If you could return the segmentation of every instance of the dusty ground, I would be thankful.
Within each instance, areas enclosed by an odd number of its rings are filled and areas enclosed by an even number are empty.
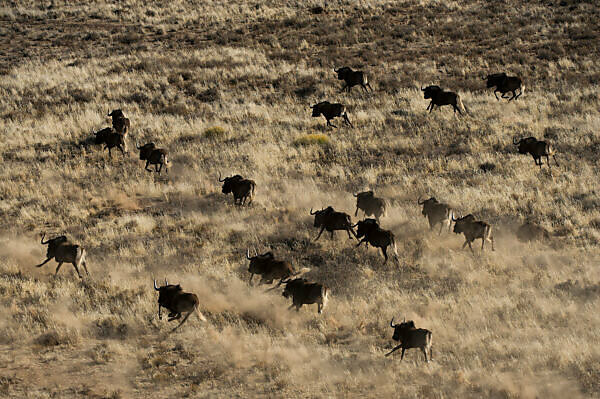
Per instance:
[[[600,225],[598,163],[600,114],[598,44],[600,9],[595,2],[368,1],[298,2],[99,2],[88,4],[37,1],[5,3],[0,7],[0,302],[0,395],[10,397],[357,397],[595,397],[600,395],[600,271]],[[384,264],[376,249],[358,248],[342,233],[316,241],[309,210],[330,205],[354,215],[354,192],[371,188],[391,206],[381,225],[395,233],[400,261]],[[290,313],[280,290],[248,285],[246,250],[271,251],[300,268],[311,268],[307,277],[331,287],[330,306],[319,316],[314,305]],[[462,251],[463,238],[449,232],[430,232],[415,200],[430,194],[495,226],[496,252]],[[176,334],[167,334],[172,325],[157,319],[152,277],[166,278],[197,294],[206,323],[193,316]],[[87,249],[91,277],[81,282],[68,264],[54,277],[55,262],[38,269],[46,250],[39,242],[40,234],[66,234]],[[382,356],[392,348],[390,318],[408,318],[433,332],[434,362],[426,365],[414,350],[403,359]],[[90,142],[91,132],[108,125],[107,110],[121,107],[132,122],[128,154],[113,151],[112,157]],[[458,92],[471,113],[457,118],[446,107],[428,115],[419,86],[435,83]],[[511,138],[531,135],[554,143],[560,166],[536,168],[530,158],[517,154]],[[219,191],[218,174],[244,174],[258,183],[254,205],[241,209]],[[480,76],[502,70],[524,77],[525,94],[516,102],[497,102]],[[135,142],[153,141],[170,152],[170,174],[159,176],[145,172],[134,148]],[[311,118],[308,106],[324,99],[346,103],[354,128],[327,129],[323,118]],[[374,94],[342,93],[332,68],[343,65],[363,68],[369,74]],[[515,229],[525,220],[537,222],[553,234],[546,242],[523,244],[516,239]],[[485,161],[496,165],[491,173],[482,173],[478,166]],[[319,142],[306,144],[308,134],[325,134]],[[222,127],[222,134],[206,134],[213,127]]]

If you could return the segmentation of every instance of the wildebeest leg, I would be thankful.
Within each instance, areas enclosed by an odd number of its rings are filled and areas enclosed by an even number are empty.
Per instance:
[[[551,168],[551,166],[549,161],[549,157],[548,155],[544,156],[546,157],[548,167]]]
[[[387,247],[381,247],[382,252],[385,258],[383,265],[384,263],[385,265],[388,260],[387,251]]]
[[[252,285],[252,281],[253,277],[254,274],[252,272],[249,280],[249,285]]]
[[[486,240],[486,238],[484,237],[482,237],[482,245],[481,249],[482,253],[484,249],[484,244]]]
[[[386,357],[390,355],[397,350],[401,348],[402,348],[402,344],[399,345],[395,347],[389,352],[386,354],[385,355]]]
[[[337,128],[337,126],[333,125],[330,121],[330,119],[327,119],[327,126],[332,126],[333,128]]]
[[[321,304],[319,303],[317,303],[318,309],[318,313],[321,314],[322,312]]]
[[[346,123],[350,126],[353,127],[353,126],[349,119],[346,112],[345,114],[344,112],[343,116],[345,123]]]
[[[431,113],[434,108],[434,105],[432,101],[430,104],[429,114],[430,113]]]
[[[111,158],[112,157],[111,152],[112,147],[108,147],[108,145],[105,147],[108,148],[109,152],[109,158]]]
[[[348,85],[347,84],[343,84],[345,85],[341,88],[340,92],[342,92],[348,88]]]
[[[320,231],[318,235],[315,239],[315,243],[318,240],[325,229],[325,226],[323,226]]]
[[[169,316],[170,316],[169,319],[168,320],[169,322],[181,318],[182,313],[173,314],[175,315],[171,316],[173,313],[170,313]]]
[[[149,169],[148,168],[150,162],[148,159],[145,166],[145,170],[149,172],[153,172]]]
[[[81,275],[79,269],[76,263],[74,262],[72,263],[80,279],[81,278],[83,277]]]
[[[158,308],[158,314],[159,320],[162,320],[162,316],[161,311],[162,306],[159,303]]]
[[[407,349],[403,348],[402,348],[401,357],[401,359],[402,361],[405,353],[405,351]]]
[[[509,102],[516,98],[516,94],[514,90],[510,91],[512,92],[512,96],[509,98]]]
[[[87,268],[87,264],[85,260],[82,263],[82,264],[84,267],[86,273],[89,277],[90,274]]]
[[[45,264],[51,260],[53,259],[51,258],[47,258],[45,261],[38,265],[35,266],[37,267],[41,267]]]
[[[367,242],[367,238],[365,236],[362,240],[361,239],[357,245],[358,248],[362,243],[363,243]],[[368,242],[367,245],[368,247]]]
[[[355,213],[355,217],[357,217],[359,209],[357,205],[357,207]]]
[[[472,253],[474,254],[474,250],[473,249],[470,241],[468,241],[468,245]]]
[[[194,312],[195,308],[192,311],[188,312],[184,318],[180,323],[180,324],[171,330],[171,334],[173,332],[183,325],[192,313]],[[181,316],[181,315],[182,314],[178,315]]]
[[[554,156],[553,154],[553,158],[555,162],[556,166],[559,166],[558,162],[556,160],[555,154]]]
[[[331,237],[329,238],[333,239],[334,237],[334,231],[333,230],[329,233],[331,233]]]
[[[519,98],[520,97],[522,93],[522,90],[519,86],[519,94],[515,96],[515,100]]]
[[[124,149],[123,149],[121,145],[118,146],[118,147],[120,151],[121,151],[123,156],[125,155]]]
[[[460,109],[461,108],[458,108],[457,104],[452,104],[454,109],[454,113],[456,113],[457,110],[461,116],[462,114],[462,113]]]
[[[501,97],[505,99],[509,98],[507,95],[508,92],[503,92]]]
[[[424,355],[425,359],[425,360],[428,364],[429,361],[425,347],[421,347],[421,350]]]
[[[351,236],[350,232],[355,235],[353,230],[350,228],[349,228],[346,230],[349,237],[349,239],[353,239],[352,234]]]
[[[56,276],[63,263],[64,262],[59,262],[55,272],[55,276]]]
[[[499,101],[499,99],[497,95],[497,91],[498,92],[500,91],[496,89],[495,91],[494,89],[494,94],[497,100]]]
[[[293,302],[288,308],[288,310],[291,310],[295,305]]]
[[[296,308],[296,311],[299,312],[299,308],[300,309],[302,305],[300,302],[299,304],[295,304]]]
[[[461,248],[462,249],[463,249],[467,246],[468,242],[468,240],[466,240]]]
[[[366,84],[366,85],[371,91],[372,93],[373,90],[369,83]]]
[[[440,228],[438,236],[439,234],[440,236],[443,228],[443,223],[440,223]]]

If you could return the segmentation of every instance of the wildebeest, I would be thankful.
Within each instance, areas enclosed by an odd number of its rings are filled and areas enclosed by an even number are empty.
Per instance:
[[[424,99],[431,99],[431,101],[427,108],[431,112],[434,108],[436,106],[440,107],[446,105],[452,105],[454,109],[455,114],[457,110],[462,115],[462,111],[467,112],[467,111],[461,100],[459,95],[454,92],[446,91],[442,90],[438,85],[432,85],[425,88],[420,88],[424,93]]]
[[[337,117],[342,117],[345,123],[353,127],[353,126],[349,119],[344,105],[337,103],[329,103],[328,101],[324,101],[309,107],[313,109],[312,113],[312,117],[318,117],[322,114],[327,120],[327,125],[335,128],[337,127],[329,121]]]
[[[155,147],[157,146],[152,142],[146,144],[142,146],[138,146],[136,141],[136,147],[140,152],[139,160],[146,160],[145,170],[151,172],[153,171],[147,167],[151,164],[155,165],[155,171],[160,174],[164,164],[166,174],[168,171],[168,154],[166,150]]]
[[[321,229],[315,241],[319,239],[324,230],[326,230],[331,233],[332,240],[334,236],[334,231],[341,230],[346,231],[350,239],[357,236],[353,229],[351,219],[349,215],[343,212],[337,212],[330,205],[327,208],[313,212],[311,207],[310,214],[315,216],[314,223],[314,227],[320,227]]]
[[[43,234],[41,240],[41,244],[48,245],[46,257],[48,258],[36,267],[41,267],[54,258],[58,265],[55,272],[56,276],[64,262],[72,263],[79,277],[82,278],[79,269],[82,264],[88,276],[90,271],[88,271],[85,257],[86,253],[84,249],[78,245],[71,243],[66,236],[60,236],[50,239],[45,242],[44,241],[45,234]]]
[[[392,339],[401,343],[384,356],[389,356],[398,349],[402,349],[401,356],[401,360],[403,359],[405,350],[412,348],[420,348],[425,357],[426,362],[432,361],[432,332],[426,329],[417,329],[413,321],[404,321],[399,324],[393,324],[393,317],[390,323],[390,327],[395,329],[394,331]],[[429,359],[427,353],[429,350]]]
[[[492,251],[494,251],[494,240],[492,234],[492,228],[488,223],[481,221],[476,221],[474,215],[470,214],[455,220],[454,216],[451,221],[455,222],[454,233],[458,234],[463,233],[465,237],[465,242],[462,247],[464,249],[467,244],[473,253],[474,252],[472,248],[471,243],[476,239],[482,239],[482,251],[483,251],[485,242],[490,240],[492,247]]]
[[[423,205],[422,215],[428,218],[429,225],[431,231],[439,222],[440,226],[439,234],[441,234],[444,224],[448,224],[448,230],[450,231],[453,216],[453,212],[449,205],[443,203],[439,203],[435,197],[428,198],[430,199],[422,201],[418,197],[418,205]]]
[[[116,147],[121,151],[123,155],[127,152],[127,143],[124,136],[116,132],[117,131],[110,127],[107,127],[95,133],[95,138],[94,140],[95,144],[104,144],[104,149],[109,149],[109,157],[112,157],[111,150]]]
[[[482,79],[487,81],[487,88],[495,87],[494,94],[498,101],[499,99],[496,93],[499,92],[501,93],[501,97],[510,100],[516,99],[523,94],[525,88],[520,78],[515,76],[509,76],[505,73],[497,73],[495,74],[488,75]],[[512,92],[512,97],[505,96],[508,92]],[[519,90],[519,94],[515,94],[517,90]]]
[[[294,275],[294,270],[291,264],[286,261],[276,260],[272,252],[267,252],[261,255],[257,254],[251,258],[249,250],[247,250],[246,257],[250,262],[248,272],[251,274],[249,282],[251,285],[253,276],[257,274],[261,276],[260,284],[272,284],[274,279],[279,279],[278,286],[282,284],[283,280],[287,279]]]
[[[531,222],[526,222],[519,227],[516,233],[518,239],[522,242],[540,241],[550,239],[550,233],[544,228],[538,225]]]
[[[367,191],[356,194],[352,195],[357,198],[357,203],[356,207],[355,216],[358,216],[359,209],[364,212],[365,216],[369,216],[373,215],[378,221],[381,216],[385,216],[387,208],[386,200],[374,196],[374,191]]]
[[[357,85],[361,85],[364,90],[368,92],[368,89],[372,89],[368,81],[367,75],[362,71],[354,71],[349,67],[343,67],[338,69],[334,69],[338,76],[338,80],[344,80],[345,84],[342,88],[341,91],[347,90],[349,92],[352,87]]]
[[[94,133],[95,137],[94,138],[94,143],[97,144],[106,144],[107,137],[112,133],[114,132],[114,129],[110,127],[105,127],[107,128],[102,129],[97,132]]]
[[[184,292],[179,284],[170,286],[165,278],[165,286],[158,287],[154,279],[154,289],[159,292],[158,303],[158,316],[162,321],[161,308],[164,307],[170,312],[168,321],[171,321],[180,319],[183,313],[187,313],[179,325],[172,329],[172,333],[182,325],[195,310],[202,321],[206,321],[205,317],[197,309],[199,302],[198,298],[195,294]]]
[[[232,193],[234,197],[234,204],[243,205],[249,200],[248,205],[252,203],[255,191],[256,184],[253,180],[245,179],[240,175],[236,175],[222,179],[220,173],[219,175],[218,181],[223,182],[222,193],[227,194]]]
[[[357,247],[363,243],[367,243],[377,248],[380,248],[385,259],[384,264],[388,261],[387,249],[390,245],[397,260],[398,258],[394,235],[391,231],[385,230],[380,227],[375,219],[366,219],[358,222],[355,226],[357,226],[357,238],[361,239],[357,245]]]
[[[555,156],[555,151],[552,145],[551,145],[545,141],[540,141],[533,137],[527,137],[519,140],[513,139],[513,144],[519,146],[517,151],[521,154],[529,154],[533,157],[535,164],[541,168],[543,163],[541,159],[542,157],[546,158],[548,167],[550,168],[549,156],[552,156],[555,162],[556,166],[559,166]]]
[[[114,110],[108,114],[112,119],[112,126],[115,131],[125,137],[127,136],[130,126],[130,120],[124,116],[122,109],[118,109]]]
[[[292,280],[284,281],[286,285],[282,295],[286,298],[292,297],[292,305],[290,305],[290,309],[295,306],[297,311],[305,304],[312,304],[317,303],[318,307],[318,313],[322,313],[328,302],[328,289],[325,285],[317,283],[309,283],[305,278],[297,278]]]

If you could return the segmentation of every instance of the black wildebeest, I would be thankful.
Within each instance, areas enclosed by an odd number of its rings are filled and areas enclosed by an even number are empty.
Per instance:
[[[83,265],[85,272],[89,275],[85,258],[86,254],[85,250],[78,245],[71,243],[65,235],[50,239],[44,242],[45,233],[41,239],[41,244],[48,245],[46,257],[48,258],[36,267],[41,267],[54,258],[58,265],[55,272],[55,277],[64,262],[72,263],[79,277],[82,278],[79,270],[79,266]]]
[[[249,200],[248,205],[252,203],[255,191],[256,184],[253,180],[245,179],[240,175],[236,175],[222,179],[220,173],[219,175],[218,182],[223,182],[222,193],[227,194],[232,193],[234,197],[234,204],[245,205],[246,201]]]
[[[467,111],[464,105],[461,100],[459,95],[454,92],[446,91],[442,90],[438,85],[432,85],[425,88],[420,88],[424,93],[424,99],[431,99],[430,103],[427,108],[431,112],[434,108],[436,106],[440,107],[446,105],[452,105],[454,109],[455,114],[457,110],[460,114]]]
[[[515,76],[509,76],[505,73],[497,73],[495,74],[488,75],[482,79],[487,81],[487,88],[495,87],[494,94],[498,101],[499,99],[496,93],[499,92],[501,93],[501,97],[510,100],[516,99],[523,94],[525,88],[520,78]],[[511,97],[505,96],[509,92],[513,93]],[[519,94],[515,94],[517,90],[519,90]]]
[[[482,239],[482,252],[486,241],[491,242],[492,247],[492,251],[494,251],[494,240],[492,234],[492,228],[488,223],[481,221],[476,221],[474,215],[470,214],[455,220],[453,216],[451,221],[455,222],[454,233],[459,234],[463,233],[465,237],[465,242],[462,247],[464,249],[467,244],[472,252],[474,252],[472,248],[471,243],[476,239]]]
[[[358,216],[359,209],[363,211],[366,217],[372,215],[378,220],[386,214],[387,206],[386,202],[383,198],[375,197],[373,191],[367,191],[352,195],[357,198],[357,203],[356,207],[355,216]]]
[[[325,285],[317,283],[309,283],[305,278],[297,278],[292,280],[284,281],[286,285],[282,295],[286,298],[292,297],[292,305],[290,305],[290,309],[295,306],[297,311],[305,304],[312,304],[317,303],[318,307],[318,313],[322,313],[328,302],[328,289]]]
[[[531,222],[526,222],[518,228],[516,234],[518,239],[522,242],[541,241],[546,240],[550,238],[550,233],[543,227],[538,225]]]
[[[155,165],[155,171],[160,174],[164,164],[166,174],[168,171],[168,166],[169,164],[167,151],[156,147],[155,143],[151,142],[146,144],[142,146],[138,146],[136,141],[136,147],[140,152],[139,158],[146,161],[145,170],[151,172],[153,171],[147,167],[151,164]]]
[[[122,109],[117,109],[107,114],[112,118],[112,126],[115,131],[120,134],[126,137],[129,131],[130,127],[130,120],[124,116]]]
[[[429,225],[431,231],[439,222],[440,226],[439,234],[441,234],[444,224],[448,224],[448,230],[450,231],[452,222],[453,212],[449,205],[442,203],[438,202],[434,196],[426,200],[421,201],[419,196],[418,201],[418,205],[423,205],[422,215],[428,218]]]
[[[309,107],[312,108],[312,117],[318,117],[323,114],[327,121],[327,125],[336,128],[330,121],[337,117],[342,117],[345,123],[353,127],[353,126],[349,119],[344,105],[337,103],[329,103],[328,101],[324,101]]]
[[[124,136],[120,134],[114,129],[110,127],[107,127],[95,133],[94,132],[95,136],[94,140],[95,144],[104,144],[104,149],[109,149],[109,157],[112,157],[111,150],[116,147],[121,151],[123,155],[127,152],[127,144]]]
[[[343,67],[338,69],[334,69],[338,76],[338,80],[344,80],[345,84],[342,88],[341,91],[345,90],[349,92],[352,87],[360,84],[364,91],[368,92],[369,90],[373,91],[368,81],[367,75],[362,71],[354,71],[349,67]]]
[[[311,207],[310,214],[315,216],[314,223],[314,227],[320,227],[321,229],[315,241],[319,239],[324,230],[326,230],[331,233],[332,240],[334,236],[334,231],[341,230],[346,231],[350,239],[357,236],[353,229],[351,219],[349,215],[343,212],[337,212],[330,205],[329,207],[313,213],[312,209]]]
[[[183,325],[191,314],[196,310],[199,317],[202,321],[206,321],[201,312],[197,311],[197,309],[199,302],[198,298],[195,294],[183,292],[183,291],[180,285],[169,285],[167,280],[165,278],[165,286],[158,287],[154,279],[154,289],[159,292],[158,303],[158,316],[162,321],[161,308],[164,307],[170,312],[168,321],[179,320],[184,312],[186,315],[179,325],[172,329],[171,332],[173,332]]]
[[[358,222],[355,226],[357,226],[357,238],[362,238],[357,245],[357,247],[363,243],[367,243],[377,248],[380,248],[385,259],[384,264],[388,261],[387,249],[388,247],[392,248],[395,257],[398,261],[398,256],[395,241],[394,234],[390,231],[382,229],[380,227],[375,219],[367,219]]]
[[[523,138],[517,141],[516,138],[513,138],[513,144],[519,146],[517,151],[521,154],[529,154],[533,157],[535,164],[541,168],[543,163],[541,158],[544,157],[546,158],[548,167],[551,168],[549,160],[549,156],[552,156],[555,162],[556,166],[559,166],[555,156],[555,150],[552,145],[551,145],[545,141],[540,141],[533,137],[526,137],[528,138]]]
[[[398,349],[402,349],[401,356],[401,361],[403,358],[406,350],[412,348],[420,348],[425,357],[426,362],[432,361],[432,332],[426,329],[417,329],[413,321],[404,321],[399,324],[393,324],[393,317],[390,323],[390,327],[395,329],[392,339],[401,343],[384,356],[389,356]],[[429,359],[427,353],[429,350]]]
[[[250,261],[248,272],[251,274],[249,284],[251,284],[254,274],[261,276],[260,284],[272,284],[274,279],[279,279],[278,286],[282,284],[283,280],[287,279],[294,275],[294,270],[291,264],[286,261],[276,260],[272,252],[267,252],[261,255],[257,254],[251,258],[249,250],[247,250],[246,258]]]

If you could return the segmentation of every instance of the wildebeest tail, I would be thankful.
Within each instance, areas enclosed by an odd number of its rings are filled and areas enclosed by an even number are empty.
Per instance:
[[[86,253],[85,249],[78,245],[75,245],[76,249],[76,253],[75,264],[78,266],[76,267],[80,267],[83,262],[85,262],[85,259]]]
[[[469,110],[466,107],[462,101],[459,95],[457,95],[456,98],[457,102],[457,106],[464,112],[468,114],[470,114]]]

